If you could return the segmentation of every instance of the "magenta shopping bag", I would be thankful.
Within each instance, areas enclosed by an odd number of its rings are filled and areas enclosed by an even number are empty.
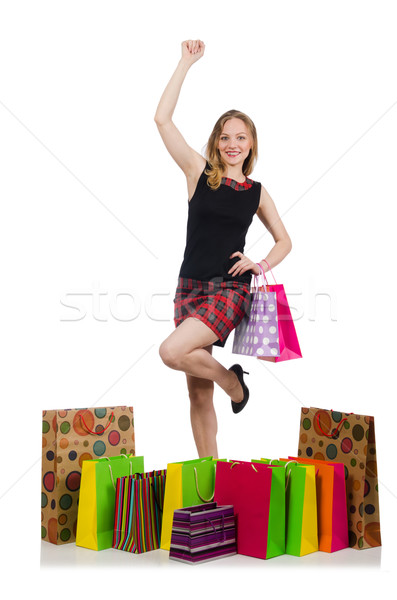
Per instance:
[[[235,330],[232,353],[258,357],[261,358],[267,356],[272,357],[276,357],[280,355],[279,340],[279,333],[277,313],[277,301],[276,292],[266,290],[265,285],[266,278],[262,275],[263,282],[259,282],[259,277],[254,276],[254,286],[251,294],[250,313],[246,314]]]
[[[279,344],[280,352],[279,356],[257,356],[258,359],[274,362],[284,361],[302,357],[302,356],[293,320],[284,288],[284,285],[275,283],[266,285],[266,290],[276,294],[277,302],[277,313],[279,337]],[[264,278],[266,278],[263,271]],[[273,279],[275,279],[272,272]]]
[[[252,463],[240,461],[217,462],[215,480],[215,491],[214,500],[220,504],[233,504],[236,517],[237,541],[237,553],[245,555],[265,559],[280,555],[285,552],[285,468],[258,463]]]

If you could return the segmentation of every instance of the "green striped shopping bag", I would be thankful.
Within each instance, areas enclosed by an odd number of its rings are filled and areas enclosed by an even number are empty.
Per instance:
[[[141,553],[160,548],[160,543],[166,474],[166,470],[159,470],[146,473],[137,474],[127,477],[117,478],[116,494],[113,548],[133,553]]]

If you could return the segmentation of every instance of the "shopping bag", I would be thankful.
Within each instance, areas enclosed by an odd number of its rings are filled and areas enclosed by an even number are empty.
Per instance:
[[[375,430],[374,417],[370,416],[346,413],[310,407],[301,409],[301,416],[298,454],[300,458],[308,456],[331,461],[337,461],[344,464],[347,499],[349,537],[349,546],[358,549],[380,546],[381,542],[376,451]]]
[[[260,460],[266,464],[271,464],[277,466],[283,466],[286,470],[286,548],[285,553],[296,556],[302,556],[314,552],[318,550],[317,507],[315,469],[314,465],[303,465],[293,461],[283,461],[264,459]]]
[[[222,505],[227,504],[233,505],[236,517],[237,539],[237,553],[264,559],[280,555],[285,552],[285,468],[241,461],[217,462],[215,482],[215,493],[214,500]]]
[[[114,523],[113,548],[134,553],[142,553],[160,548],[160,541],[164,496],[166,476],[166,470],[159,470],[146,473],[138,473],[134,475],[117,479]]]
[[[174,511],[169,558],[190,564],[194,564],[237,554],[235,520],[233,506],[217,506],[217,502],[212,502],[189,507]]]
[[[305,464],[314,465],[316,469],[316,482],[319,550],[326,552],[334,552],[342,549],[348,547],[348,533],[347,510],[346,493],[344,479],[344,467],[342,463],[332,463],[326,461],[292,457],[290,455],[287,460],[295,460],[300,463]]]
[[[280,351],[278,356],[257,356],[258,359],[274,362],[279,362],[302,357],[294,323],[284,288],[283,284],[277,284],[271,270],[272,275],[275,283],[266,285],[266,290],[270,293],[275,293],[277,301],[277,313],[279,337],[279,349]],[[266,278],[263,272],[264,277]]]
[[[77,516],[77,509],[79,494],[82,462],[105,455],[110,457],[122,454],[135,454],[134,418],[133,407],[115,406],[116,407],[80,409],[44,410],[42,418],[42,477],[41,500],[42,511],[41,516],[41,535],[43,540],[56,544],[75,542]]]
[[[185,507],[213,501],[215,478],[215,463],[211,457],[206,457],[198,459],[176,463],[171,463],[167,465],[167,475],[165,491],[162,526],[161,537],[161,549],[170,550],[171,535],[174,510]]]
[[[260,357],[267,356],[271,356],[275,357],[280,355],[279,338],[279,331],[277,313],[277,300],[275,291],[267,291],[264,273],[260,277],[254,276],[254,286],[251,294],[250,313],[245,315],[235,330],[232,353]],[[262,282],[262,290],[259,289]]]
[[[113,539],[115,504],[116,492],[116,482],[117,478],[136,473],[142,473],[144,469],[144,457],[135,457],[131,455],[121,455],[114,457],[102,457],[97,460],[84,460],[82,470],[76,534],[76,545],[95,550],[102,550],[112,547]]]

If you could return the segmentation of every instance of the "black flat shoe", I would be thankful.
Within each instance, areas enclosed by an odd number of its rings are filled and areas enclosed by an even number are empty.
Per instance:
[[[231,400],[232,407],[233,413],[237,413],[241,412],[246,405],[248,401],[249,397],[249,391],[248,387],[244,384],[243,374],[250,374],[245,372],[239,364],[235,364],[228,369],[231,370],[236,374],[241,385],[243,390],[244,396],[242,401],[238,403]]]

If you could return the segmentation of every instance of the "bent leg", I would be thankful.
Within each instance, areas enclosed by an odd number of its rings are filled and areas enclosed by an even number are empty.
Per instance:
[[[218,339],[215,333],[203,322],[193,317],[189,317],[180,324],[160,346],[159,353],[164,363],[171,368],[183,371],[189,375],[214,381],[227,393],[234,402],[240,402],[243,398],[243,391],[235,373],[227,369],[216,360],[204,348]]]
[[[213,456],[214,458],[218,458],[216,438],[217,432],[217,420],[213,402],[214,382],[210,380],[186,374],[188,388],[190,401],[190,413],[192,429],[199,457]],[[203,348],[210,354],[212,353],[212,345]]]

